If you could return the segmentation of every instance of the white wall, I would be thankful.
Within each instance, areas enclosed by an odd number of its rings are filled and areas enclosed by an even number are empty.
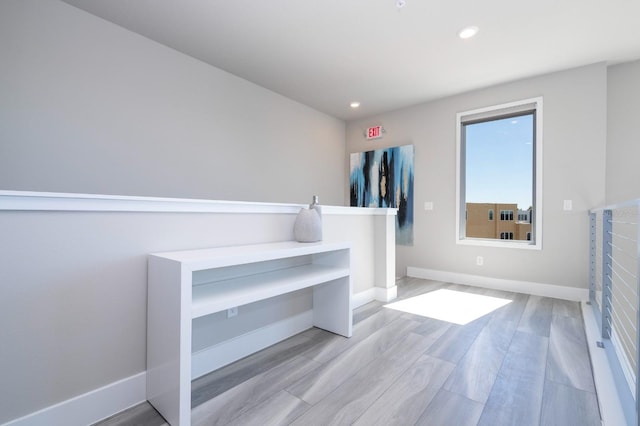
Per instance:
[[[397,273],[402,276],[408,266],[446,272],[520,281],[584,288],[588,287],[588,209],[603,203],[605,198],[605,162],[607,69],[604,63],[504,84],[348,123],[347,128],[347,149],[348,153],[406,144],[415,144],[415,203],[414,246],[398,246],[396,251]],[[456,126],[456,113],[538,96],[544,97],[543,198],[543,247],[542,251],[463,246],[455,244]],[[365,141],[363,131],[366,127],[381,124],[387,130],[383,138],[375,141]],[[573,199],[573,212],[563,212],[564,199]],[[434,202],[434,211],[423,211],[424,201]],[[476,256],[484,256],[484,266],[476,266]]]
[[[0,189],[306,203],[317,193],[322,204],[342,204],[347,189],[342,161],[345,150],[345,123],[215,68],[58,1],[6,0],[0,2]],[[0,423],[145,371],[146,289],[146,256],[149,252],[291,239],[292,215],[241,215],[232,217],[216,214],[31,212],[0,211],[0,361]],[[235,335],[307,308],[310,299],[291,297],[288,313],[275,308],[254,315],[251,324],[242,324],[250,315],[238,317]]]
[[[640,61],[636,61],[609,67],[608,72],[607,147],[607,171],[606,180],[607,204],[619,203],[633,199],[640,198],[640,109],[638,105],[640,98]]]
[[[346,186],[341,160],[344,156],[344,122],[326,115],[56,0],[4,0],[0,5],[0,189],[265,201],[301,203],[309,202],[313,194],[319,195],[321,203],[338,205],[343,202]]]

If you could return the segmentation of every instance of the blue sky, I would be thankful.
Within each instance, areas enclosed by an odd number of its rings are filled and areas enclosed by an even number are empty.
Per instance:
[[[491,203],[517,203],[519,209],[526,209],[532,205],[533,151],[533,114],[522,116],[466,125],[466,202]]]

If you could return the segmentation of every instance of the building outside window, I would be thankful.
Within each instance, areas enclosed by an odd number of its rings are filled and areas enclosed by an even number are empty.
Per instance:
[[[522,209],[518,210],[518,221],[521,222],[530,222],[531,218],[531,210],[520,210]]]
[[[500,220],[503,221],[512,221],[513,219],[513,210],[501,210],[500,213]]]

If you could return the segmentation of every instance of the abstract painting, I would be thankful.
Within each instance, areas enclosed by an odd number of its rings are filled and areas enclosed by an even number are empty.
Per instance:
[[[396,243],[402,245],[413,245],[413,203],[414,167],[414,145],[401,146],[359,153],[352,153],[350,157],[350,205],[356,207],[398,208],[398,213],[396,219]]]

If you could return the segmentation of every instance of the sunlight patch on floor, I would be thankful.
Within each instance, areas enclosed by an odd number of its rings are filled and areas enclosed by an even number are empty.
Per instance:
[[[461,325],[467,324],[508,304],[511,300],[476,294],[443,289],[434,291],[385,305],[384,307],[413,314],[440,320]]]

